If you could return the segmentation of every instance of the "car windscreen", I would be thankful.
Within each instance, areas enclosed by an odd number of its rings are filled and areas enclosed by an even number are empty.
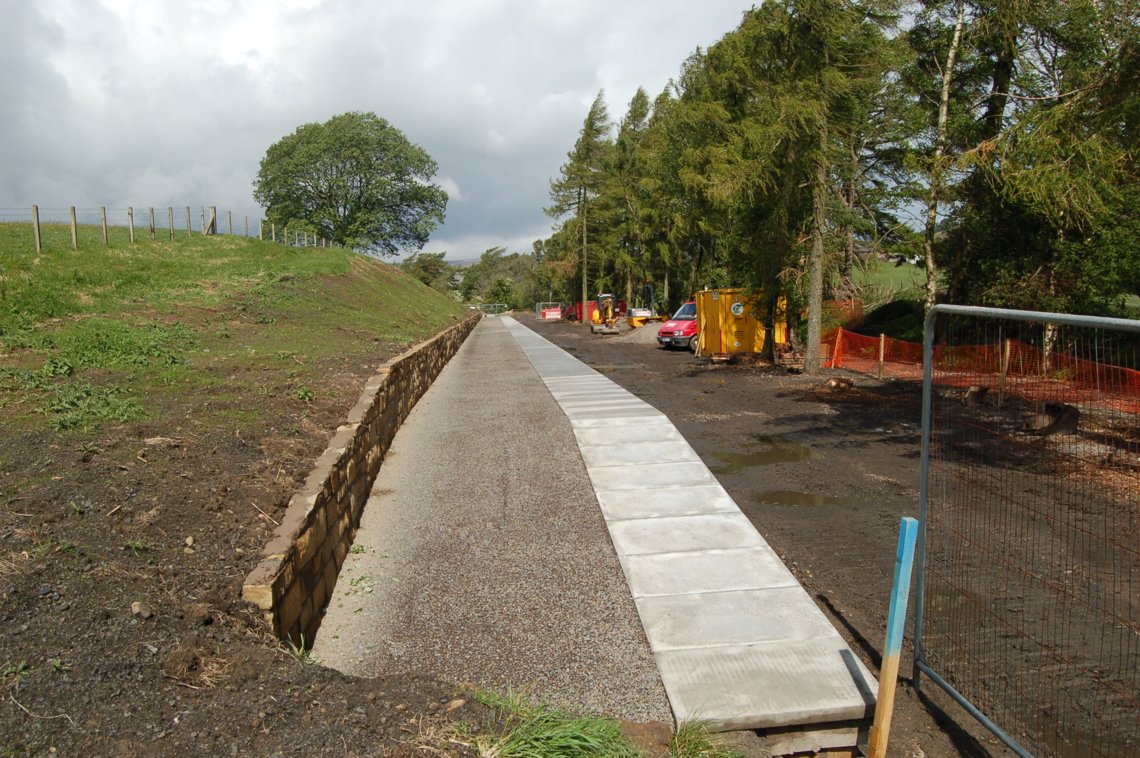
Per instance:
[[[672,319],[681,320],[695,320],[696,316],[696,304],[691,302],[683,305],[677,310]]]

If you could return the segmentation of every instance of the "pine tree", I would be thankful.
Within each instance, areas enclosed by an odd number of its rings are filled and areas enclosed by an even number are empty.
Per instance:
[[[573,149],[568,154],[568,161],[561,167],[559,177],[551,181],[550,188],[551,205],[545,212],[553,218],[561,218],[573,212],[573,221],[579,234],[580,244],[581,291],[583,307],[589,298],[588,276],[589,252],[589,227],[591,220],[591,206],[601,191],[605,180],[606,164],[611,146],[608,137],[611,128],[604,98],[604,91],[600,91],[590,108]]]

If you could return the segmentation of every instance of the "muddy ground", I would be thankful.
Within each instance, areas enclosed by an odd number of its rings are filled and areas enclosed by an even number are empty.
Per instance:
[[[519,317],[522,322],[667,414],[746,514],[874,673],[879,670],[900,517],[918,515],[921,383],[885,380],[845,371],[825,371],[821,377],[800,376],[781,368],[750,362],[718,366],[680,350],[665,350],[630,333],[617,337],[594,336],[578,325]],[[919,694],[911,686],[910,646],[904,652],[891,736],[890,755],[931,757],[1006,755],[1009,751],[928,681]],[[829,389],[824,382],[833,375],[852,379],[852,389]]]

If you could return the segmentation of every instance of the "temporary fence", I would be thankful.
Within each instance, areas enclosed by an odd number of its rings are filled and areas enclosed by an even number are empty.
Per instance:
[[[1140,371],[1106,362],[1104,352],[1089,358],[1053,349],[1047,350],[1013,336],[1002,336],[987,344],[950,345],[938,344],[934,346],[935,358],[941,366],[951,369],[941,380],[963,387],[971,386],[978,372],[996,378],[995,395],[999,404],[1006,394],[1014,393],[1026,399],[1072,402],[1083,399],[1089,390],[1097,392],[1104,402],[1118,404],[1121,410],[1135,413],[1140,412]],[[847,369],[875,376],[919,380],[922,376],[923,344],[898,340],[881,335],[873,337],[838,328],[829,345],[829,367]]]
[[[914,622],[915,686],[928,679],[941,687],[1020,755],[1129,756],[1140,754],[1140,486],[1140,321],[938,305],[927,317],[924,348],[922,467],[920,481],[920,529]],[[868,346],[852,338],[835,353],[841,365],[866,365]]]
[[[8,226],[5,235],[9,242],[39,253],[45,250],[73,249],[133,244],[142,239],[173,239],[180,235],[213,235],[220,234],[259,238],[297,247],[325,247],[334,244],[316,234],[299,228],[275,224],[247,214],[237,214],[230,210],[219,211],[216,206],[187,206],[107,208],[42,208],[34,204],[29,210],[0,208],[0,225]]]

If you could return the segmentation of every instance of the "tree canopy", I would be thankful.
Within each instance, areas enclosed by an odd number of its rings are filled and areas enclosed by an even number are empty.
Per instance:
[[[808,371],[816,364],[821,300],[858,297],[851,270],[874,257],[926,258],[927,301],[1125,315],[1140,284],[1140,227],[1135,212],[1140,102],[1140,26],[1134,2],[1107,0],[762,0],[718,42],[684,60],[678,75],[653,102],[639,90],[619,124],[608,124],[602,95],[592,104],[569,160],[552,183],[552,215],[561,220],[549,239],[536,242],[537,274],[551,292],[588,296],[605,288],[638,298],[650,282],[669,308],[702,286],[743,286],[773,305],[784,294],[793,323],[806,314],[807,357]]]
[[[443,222],[448,197],[444,190],[431,182],[438,168],[434,160],[387,121],[372,113],[349,112],[320,123],[304,124],[269,147],[262,161],[254,185],[254,197],[266,210],[268,219],[280,225],[301,223],[340,245],[391,256],[402,250],[420,250],[434,229]]]

